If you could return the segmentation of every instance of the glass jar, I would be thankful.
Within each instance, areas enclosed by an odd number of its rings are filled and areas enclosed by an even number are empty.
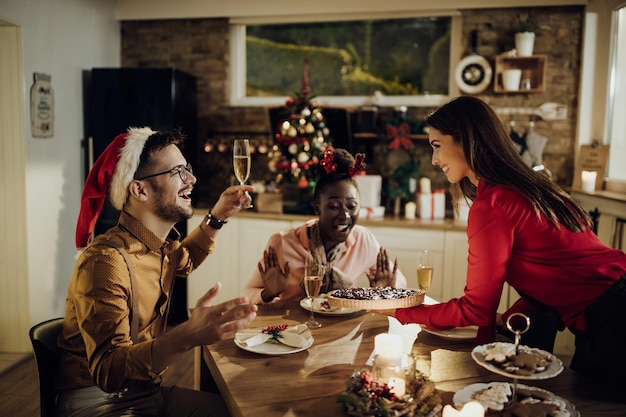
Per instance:
[[[374,356],[372,364],[372,379],[380,385],[387,385],[390,389],[397,397],[401,398],[405,397],[407,384],[407,371],[405,367],[403,367],[403,361],[401,356],[397,357],[378,354]]]

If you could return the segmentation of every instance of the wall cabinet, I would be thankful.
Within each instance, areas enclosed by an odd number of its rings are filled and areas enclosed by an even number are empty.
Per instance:
[[[221,291],[213,302],[215,304],[228,300],[240,295],[238,273],[233,273],[238,269],[237,264],[243,256],[237,255],[238,242],[238,224],[237,219],[232,219],[221,230],[216,238],[216,245],[213,253],[188,277],[187,288],[187,298],[188,308],[193,308],[200,297],[219,281],[222,285]],[[204,218],[204,214],[197,214],[187,221],[188,230],[195,228]]]
[[[623,227],[620,224],[626,216],[626,197],[618,193],[600,190],[591,193],[575,190],[571,190],[571,196],[589,212],[596,212],[598,216],[597,221],[597,234],[600,239],[605,245],[613,247],[617,249],[626,250]]]
[[[293,222],[274,220],[261,220],[235,217],[229,220],[228,224],[222,228],[216,238],[216,244],[214,252],[189,276],[187,285],[188,291],[188,307],[190,308],[194,306],[198,298],[202,295],[218,281],[222,283],[222,289],[216,298],[214,304],[226,301],[241,296],[244,285],[248,281],[262,256],[265,245],[271,234],[291,226]],[[204,219],[204,214],[195,214],[188,222],[189,231]]]
[[[495,70],[494,93],[536,93],[545,91],[545,74],[547,62],[547,55],[519,56],[514,56],[500,55],[496,57]],[[503,85],[503,72],[509,69],[521,69],[521,86],[519,90],[506,90]],[[528,85],[524,85],[524,80],[528,80]]]
[[[407,279],[407,287],[412,288],[417,288],[417,272],[416,255],[419,250],[428,250],[433,254],[434,272],[432,285],[428,295],[434,299],[441,300],[443,296],[445,287],[443,278],[444,258],[444,231],[439,231],[412,229],[402,229],[391,227],[368,227],[374,234],[381,245],[385,248],[392,259],[398,258],[398,266]]]

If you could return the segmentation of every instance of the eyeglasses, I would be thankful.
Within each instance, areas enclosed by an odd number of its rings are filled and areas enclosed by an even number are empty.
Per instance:
[[[187,165],[179,165],[169,170],[162,172],[145,176],[135,180],[143,180],[154,177],[167,174],[173,174],[177,173],[180,177],[181,181],[183,182],[187,181],[188,173],[193,175],[192,165],[188,163]]]

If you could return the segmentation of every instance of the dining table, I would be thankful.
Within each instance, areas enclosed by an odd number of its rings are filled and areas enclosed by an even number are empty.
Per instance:
[[[308,348],[291,353],[274,354],[260,353],[245,349],[233,339],[223,340],[215,344],[203,346],[196,358],[199,389],[211,391],[220,391],[233,417],[267,417],[348,416],[344,406],[338,400],[353,372],[369,369],[368,362],[373,352],[375,336],[389,331],[390,321],[388,316],[370,311],[347,310],[340,314],[316,314],[316,318],[323,326],[310,330],[314,341]],[[444,405],[453,403],[453,395],[472,383],[513,382],[511,378],[495,373],[480,365],[473,359],[471,353],[475,346],[473,338],[442,335],[422,329],[414,342],[411,354],[415,360],[415,366],[434,382]],[[519,380],[519,383],[546,390],[570,402],[581,415],[587,417],[626,416],[626,400],[623,393],[565,367],[559,374],[548,379]],[[295,326],[306,322],[310,313],[297,301],[259,305],[258,315],[248,327],[261,329],[281,325]]]

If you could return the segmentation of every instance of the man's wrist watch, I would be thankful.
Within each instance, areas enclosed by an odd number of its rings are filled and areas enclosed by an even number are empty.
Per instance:
[[[218,230],[222,228],[222,226],[228,222],[227,220],[222,220],[215,218],[212,214],[210,209],[208,213],[205,217],[204,222],[207,226],[208,226],[214,229]]]

